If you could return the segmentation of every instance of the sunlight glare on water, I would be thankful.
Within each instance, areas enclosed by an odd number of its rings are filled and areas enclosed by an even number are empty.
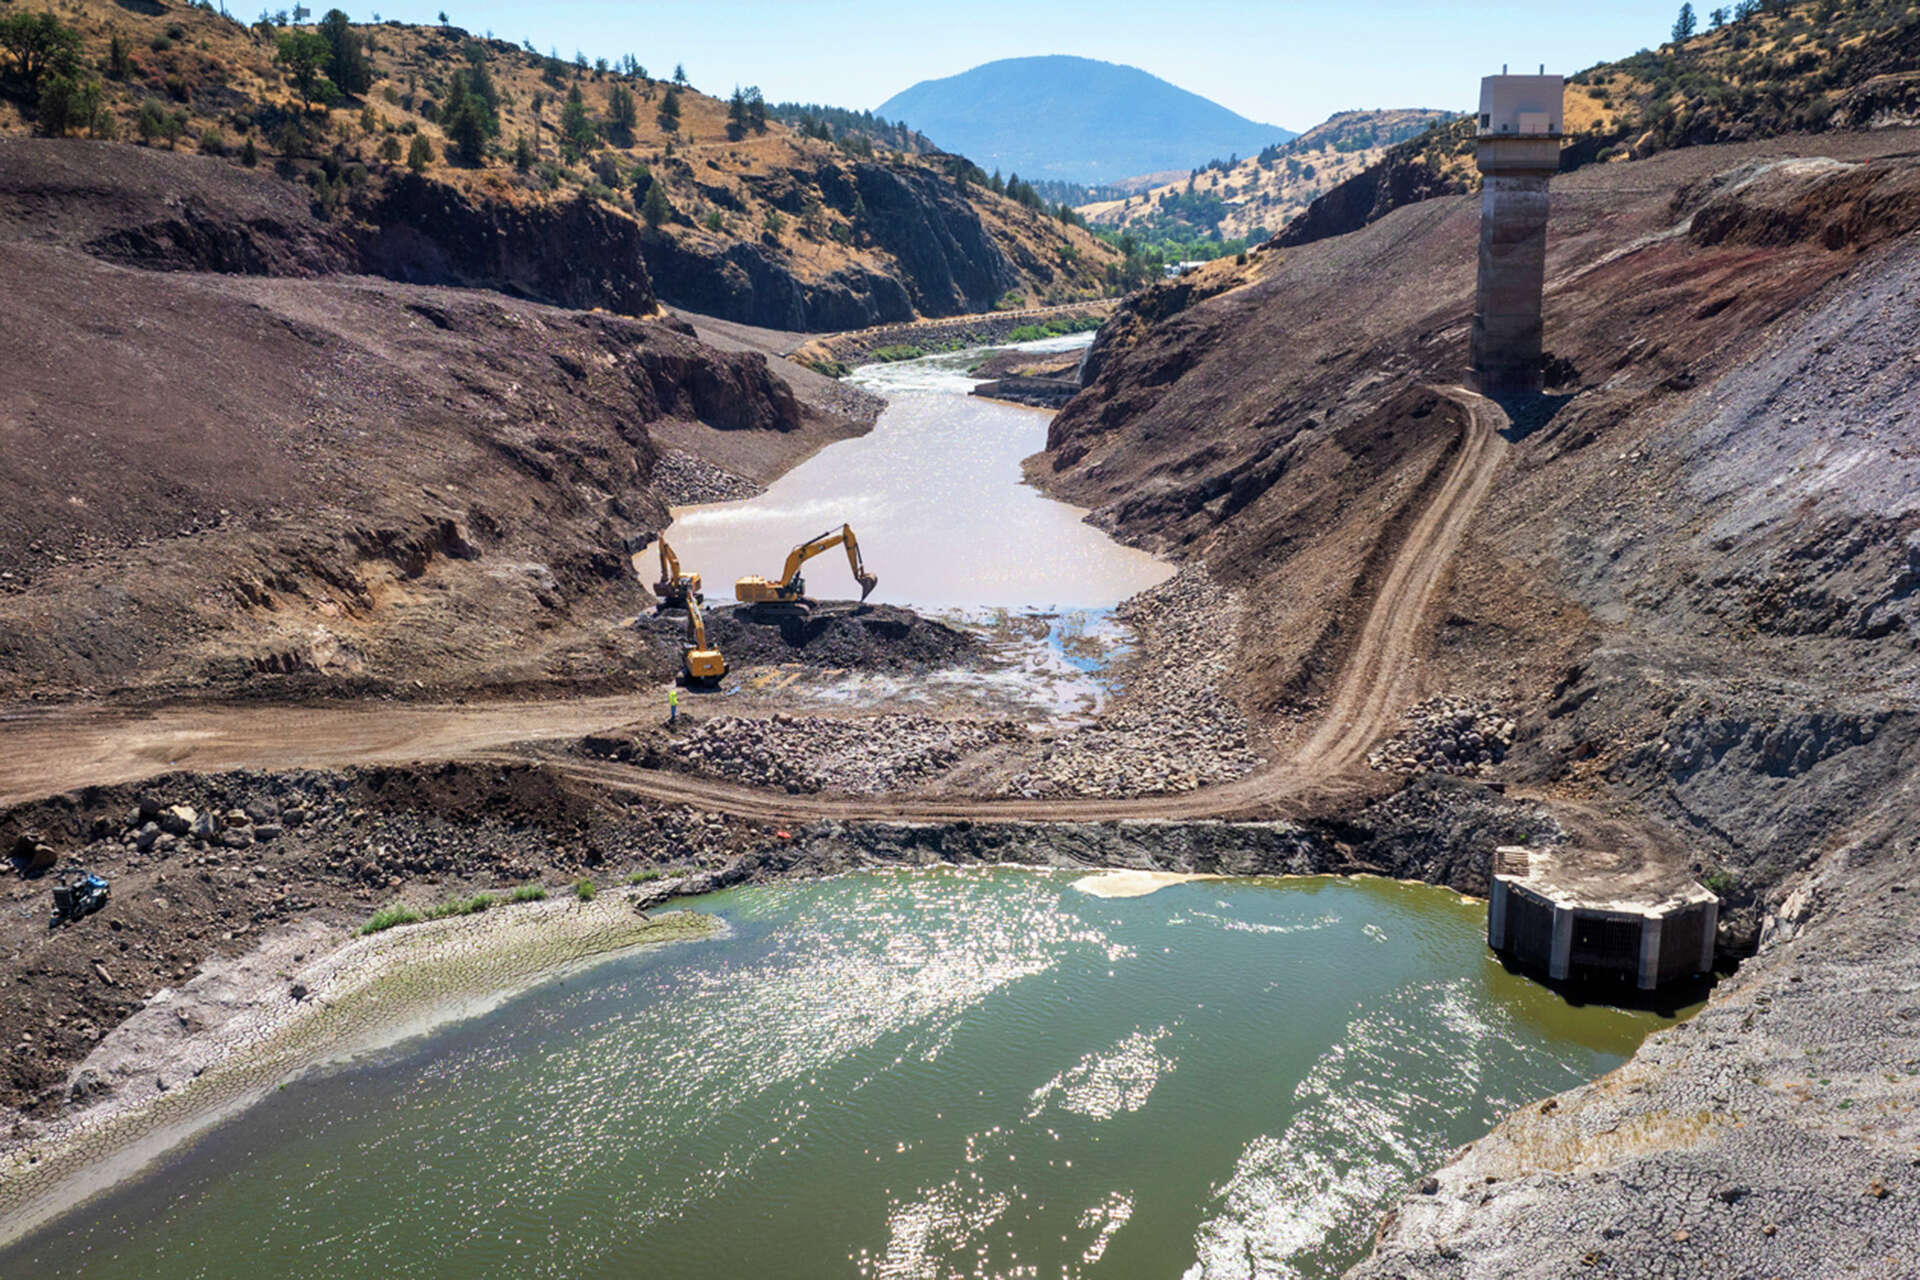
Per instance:
[[[1397,1190],[1512,1108],[1616,1066],[1660,1020],[1600,1007],[1577,1008],[1503,970],[1484,950],[1484,908],[1442,890],[1364,880],[1197,881],[1119,899],[1078,892],[1072,873],[933,868],[737,890],[697,902],[732,926],[727,937],[620,958],[368,1060],[294,1083],[148,1173],[0,1258],[4,1276],[632,1277],[1243,1276],[1324,1277],[1352,1263]]]

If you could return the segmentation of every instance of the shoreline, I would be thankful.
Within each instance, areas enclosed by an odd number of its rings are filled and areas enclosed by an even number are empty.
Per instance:
[[[284,1084],[310,1071],[402,1042],[452,1021],[477,1016],[520,993],[636,949],[718,936],[725,928],[717,918],[682,909],[648,917],[646,910],[677,894],[673,880],[634,890],[603,890],[594,900],[558,899],[496,907],[478,915],[429,921],[338,941],[340,930],[311,920],[296,922],[238,960],[209,966],[179,989],[163,989],[101,1041],[71,1075],[76,1094],[110,1073],[117,1076],[106,1099],[44,1125],[13,1115],[10,1136],[0,1142],[0,1249],[11,1246]]]

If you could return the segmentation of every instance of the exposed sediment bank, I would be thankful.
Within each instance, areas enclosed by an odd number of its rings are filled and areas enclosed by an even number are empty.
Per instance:
[[[115,1081],[105,1099],[44,1126],[15,1124],[17,1137],[0,1150],[0,1244],[18,1238],[273,1088],[316,1065],[399,1040],[450,1019],[473,1014],[526,987],[624,950],[705,936],[720,926],[711,917],[680,911],[649,917],[641,908],[664,895],[656,888],[647,893],[605,893],[588,902],[576,898],[501,906],[483,913],[391,929],[307,958],[338,932],[304,922],[240,962],[212,966],[178,991],[164,990],[100,1044],[76,1074],[75,1091],[83,1094],[117,1065],[144,1074]]]

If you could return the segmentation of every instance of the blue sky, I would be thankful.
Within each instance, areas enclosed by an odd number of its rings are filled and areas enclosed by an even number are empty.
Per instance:
[[[445,0],[450,21],[469,30],[593,57],[633,53],[655,75],[683,62],[695,87],[725,93],[736,84],[758,84],[769,98],[871,108],[919,80],[947,76],[996,58],[1062,52],[1134,65],[1264,122],[1302,130],[1341,109],[1376,107],[1472,108],[1480,78],[1501,66],[1569,72],[1664,42],[1678,8],[1677,0],[1514,4],[1374,3],[1309,0],[1251,3],[1204,0],[1147,4],[1118,0],[978,0],[938,6],[901,0],[807,3],[785,0],[678,0],[674,3],[512,2],[505,0]],[[432,22],[440,4],[382,6],[381,17]],[[347,10],[357,22],[370,18],[372,7]]]

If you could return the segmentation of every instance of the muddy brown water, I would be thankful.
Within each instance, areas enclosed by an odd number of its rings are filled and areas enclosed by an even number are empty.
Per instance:
[[[872,600],[935,609],[977,606],[1103,608],[1170,577],[1173,567],[1142,551],[1121,545],[1084,521],[1085,510],[1050,499],[1022,481],[1021,462],[1044,447],[1049,415],[968,396],[977,380],[966,371],[983,357],[975,350],[861,368],[851,380],[886,396],[889,403],[871,434],[830,445],[750,500],[678,508],[666,535],[688,571],[701,573],[710,601],[731,600],[735,579],[751,574],[777,578],[790,548],[828,529],[851,523],[878,584]],[[836,550],[812,561],[805,571],[809,593],[821,598],[854,598],[859,594],[843,553]],[[1070,351],[1088,342],[1086,334],[1019,347],[1035,351]]]

